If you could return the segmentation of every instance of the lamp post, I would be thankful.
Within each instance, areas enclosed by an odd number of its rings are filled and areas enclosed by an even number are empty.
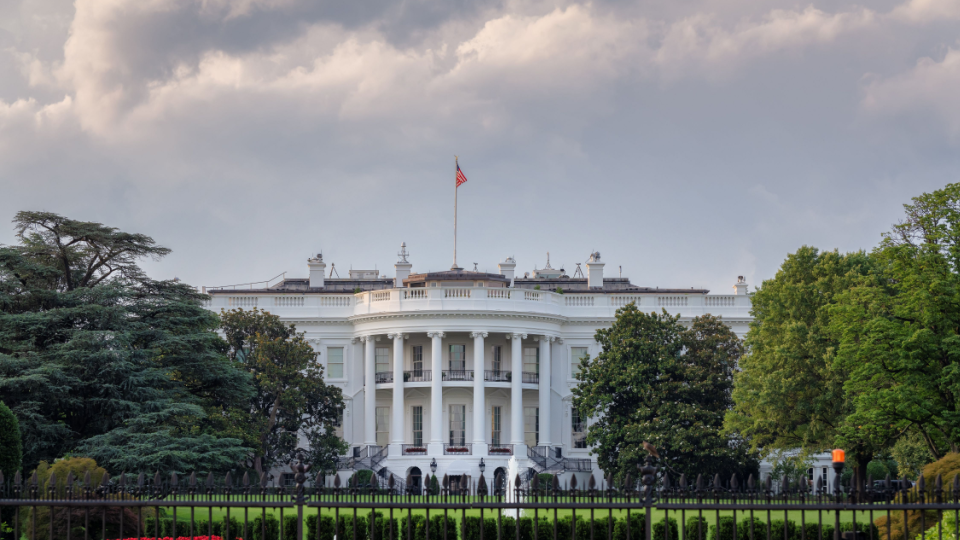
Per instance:
[[[433,458],[429,466],[432,473],[435,475],[438,465],[435,458]]]
[[[835,503],[839,506],[841,494],[841,487],[840,482],[845,460],[845,452],[841,449],[836,449],[832,451],[832,465],[835,471],[834,487],[835,497]],[[840,510],[838,509],[835,514],[834,540],[840,540],[841,536],[840,529]]]
[[[481,458],[479,464],[479,469],[482,476],[486,466],[482,457]]]

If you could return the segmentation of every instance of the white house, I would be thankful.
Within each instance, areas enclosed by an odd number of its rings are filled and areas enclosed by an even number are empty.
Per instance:
[[[330,278],[321,255],[307,260],[309,278],[286,278],[274,285],[208,289],[210,310],[257,307],[275,314],[305,332],[324,366],[327,383],[341,387],[346,404],[341,436],[352,446],[352,454],[341,458],[341,468],[370,468],[385,476],[389,472],[402,479],[410,475],[416,485],[434,463],[438,475],[478,477],[482,461],[488,480],[504,472],[510,457],[516,455],[522,469],[577,475],[582,483],[591,474],[601,475],[584,442],[585,422],[571,409],[571,393],[580,357],[599,353],[594,332],[613,323],[617,309],[633,301],[644,311],[666,310],[686,321],[708,312],[721,317],[741,337],[747,332],[751,302],[744,279],[739,278],[730,294],[716,295],[702,289],[664,289],[632,285],[628,278],[604,276],[604,266],[599,253],[592,254],[583,271],[570,277],[561,269],[547,267],[519,277],[513,258],[505,258],[496,274],[454,268],[443,272],[413,273],[404,244],[392,278],[380,276],[378,271],[351,270],[348,278]]]

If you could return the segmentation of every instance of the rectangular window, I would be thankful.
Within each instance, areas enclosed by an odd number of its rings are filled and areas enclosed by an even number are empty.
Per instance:
[[[586,448],[586,426],[584,421],[582,423],[579,412],[576,408],[571,408],[571,418],[572,438],[573,448]]]
[[[376,407],[376,444],[379,446],[387,446],[389,442],[390,407]]]
[[[422,376],[423,366],[423,346],[413,346],[412,351],[412,365],[414,373],[414,376],[418,377]]]
[[[328,378],[339,379],[343,378],[344,368],[344,348],[342,347],[327,348],[328,359],[327,366],[327,374]]]
[[[465,345],[450,345],[449,368],[452,371],[463,371],[466,369],[465,364]]]
[[[465,430],[466,424],[465,405],[449,405],[449,444],[456,446],[461,446],[465,445]]]
[[[576,378],[580,371],[580,363],[583,358],[589,359],[588,347],[571,347],[571,378]]]
[[[491,423],[492,427],[491,442],[492,446],[497,446],[501,445],[501,433],[502,427],[501,420],[502,408],[499,406],[492,406],[492,419]]]
[[[539,347],[527,347],[523,349],[523,371],[526,372],[539,374]]]
[[[499,373],[502,369],[502,346],[493,346],[493,371]]]
[[[538,446],[539,440],[539,407],[524,407],[524,420],[525,442],[526,446],[534,447]]]
[[[390,372],[390,349],[385,347],[377,347],[375,350],[376,373]]]
[[[416,446],[423,446],[423,406],[412,406],[412,413],[413,437],[413,444]]]

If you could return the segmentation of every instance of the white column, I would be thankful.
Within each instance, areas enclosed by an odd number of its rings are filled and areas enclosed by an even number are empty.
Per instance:
[[[436,331],[426,333],[431,339],[431,368],[432,372],[430,426],[430,444],[433,448],[428,448],[428,455],[441,455],[443,438],[442,416],[443,412],[442,397],[442,341],[445,333]]]
[[[551,342],[556,338],[549,336],[542,336],[540,339],[540,347],[539,352],[540,356],[539,393],[539,441],[541,446],[551,446],[551,423],[552,423],[550,394],[551,390]]]
[[[392,409],[392,422],[390,440],[392,445],[398,445],[404,443],[404,395],[403,372],[404,349],[403,342],[406,336],[401,333],[388,334],[388,337],[394,340],[393,352],[394,368],[393,394]],[[397,455],[400,455],[400,449],[396,448]]]
[[[473,360],[474,366],[473,433],[474,455],[486,455],[486,438],[485,409],[485,383],[484,378],[485,360],[484,339],[488,336],[488,332],[474,332],[470,334],[474,341]]]
[[[522,394],[522,339],[526,338],[526,334],[511,334],[511,347],[512,365],[511,369],[512,373],[511,378],[511,433],[510,442],[514,445],[524,445],[523,407]],[[525,457],[525,452],[519,456]],[[515,455],[519,454],[515,450]]]
[[[364,336],[359,339],[365,344],[364,367],[364,445],[376,445],[376,397],[375,374],[375,340],[373,336]]]

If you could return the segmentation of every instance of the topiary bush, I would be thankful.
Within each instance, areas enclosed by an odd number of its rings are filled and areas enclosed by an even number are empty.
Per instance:
[[[892,512],[889,525],[887,516],[882,516],[874,521],[879,533],[884,539],[895,540],[905,540],[904,532],[907,531],[907,538],[911,539],[921,533],[921,522],[925,519],[927,529],[936,525],[939,520],[939,516],[936,510],[927,510],[922,517],[920,510],[907,511],[907,522],[904,524],[904,512]],[[960,453],[949,453],[942,458],[924,467],[922,473],[925,484],[924,498],[928,501],[935,501],[935,496],[934,492],[936,476],[940,475],[945,486],[950,485],[956,475],[960,474]],[[920,494],[916,485],[907,492],[908,500],[916,500]],[[899,493],[895,498],[895,503],[903,500],[904,493]]]
[[[271,513],[267,513],[265,520],[263,515],[255,517],[251,523],[250,530],[250,535],[253,540],[279,540],[280,536],[279,525],[279,520]],[[203,535],[207,534],[205,528],[195,528],[195,531]]]

